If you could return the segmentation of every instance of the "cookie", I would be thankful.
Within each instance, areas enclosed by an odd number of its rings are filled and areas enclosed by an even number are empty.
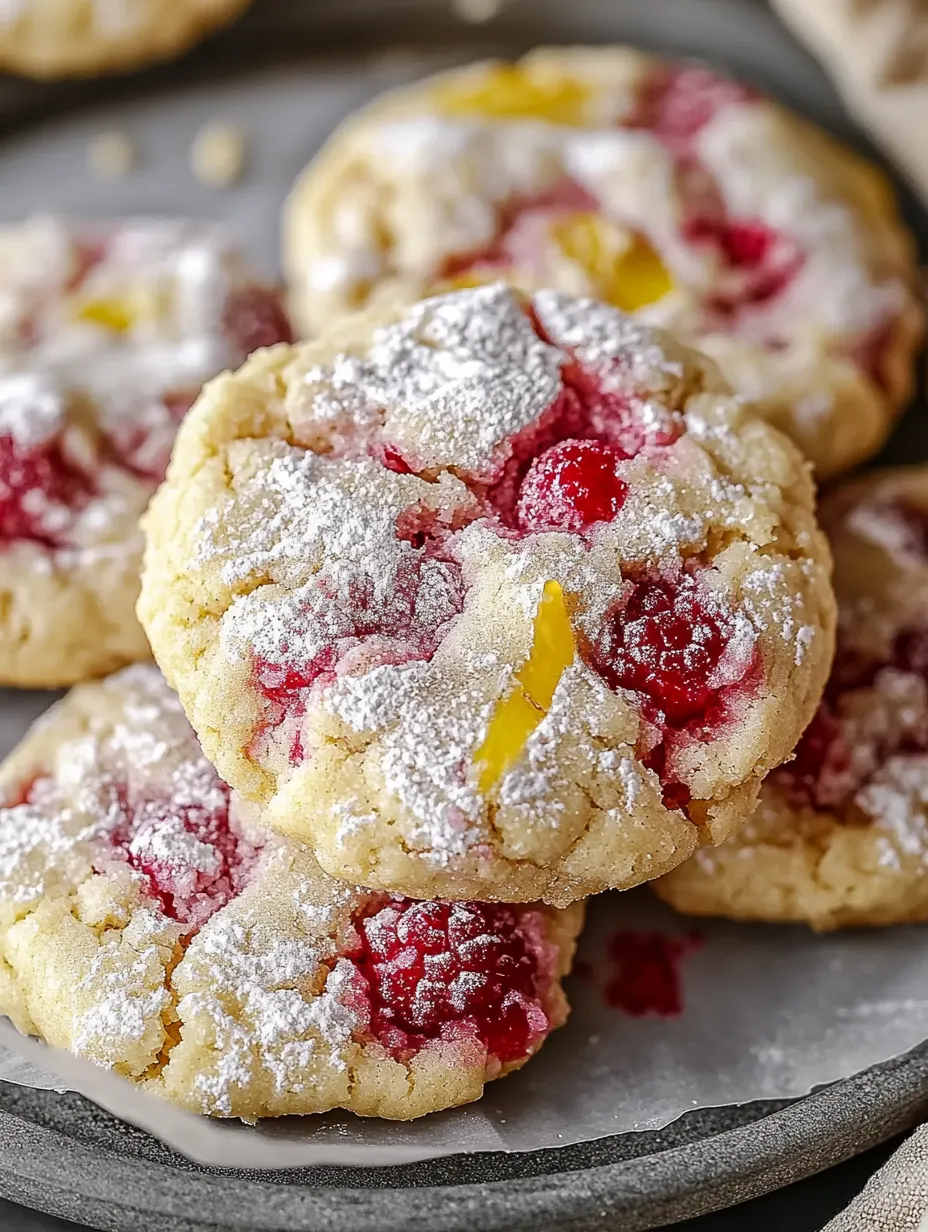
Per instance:
[[[485,1083],[523,1065],[567,1016],[560,980],[570,967],[583,912],[580,904],[562,912],[540,906],[420,902],[348,886],[326,877],[306,847],[260,828],[240,809],[201,752],[173,694],[153,665],[137,665],[99,683],[80,686],[39,721],[0,769],[0,1006],[22,1030],[103,1066],[195,1112],[250,1119],[344,1108],[361,1114],[404,1120],[479,1098]]]
[[[249,4],[248,0],[143,0],[7,0],[0,8],[0,68],[38,78],[89,76],[125,71],[179,54],[212,32],[236,18]]]
[[[529,301],[501,283],[346,322],[329,337],[300,347],[272,349],[207,387],[179,434],[168,479],[149,511],[140,614],[156,655],[223,778],[261,807],[264,820],[309,844],[332,876],[417,897],[565,903],[609,887],[626,888],[672,868],[702,841],[719,842],[750,812],[761,777],[788,754],[818,702],[832,648],[833,606],[826,546],[814,520],[808,470],[791,444],[730,394],[712,364],[607,305],[542,291]]]
[[[738,834],[713,853],[703,852],[655,885],[660,896],[685,913],[720,915],[738,919],[805,922],[820,930],[855,925],[884,925],[928,918],[928,466],[875,474],[833,493],[820,512],[833,546],[839,610],[838,650],[825,696],[792,761],[773,773],[762,788],[757,812]]]
[[[31,687],[61,687],[149,656],[148,644],[134,615],[142,547],[138,519],[165,470],[177,426],[206,378],[241,362],[254,347],[291,337],[278,292],[258,283],[224,233],[204,224],[136,220],[102,225],[39,219],[0,230],[0,683]]]
[[[734,386],[795,440],[823,478],[848,468],[878,450],[910,393],[923,319],[915,289],[915,254],[887,184],[876,168],[780,107],[702,66],[670,64],[628,48],[539,49],[515,64],[492,62],[447,73],[383,97],[341,127],[296,183],[285,211],[285,260],[298,322],[308,331],[318,330],[337,310],[506,276],[522,286],[596,296],[681,335],[716,359]]]

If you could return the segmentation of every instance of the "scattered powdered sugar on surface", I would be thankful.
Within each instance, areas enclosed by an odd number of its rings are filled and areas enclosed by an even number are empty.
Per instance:
[[[781,643],[793,648],[793,662],[799,667],[808,657],[810,647],[823,635],[818,628],[802,622],[802,615],[805,602],[804,596],[796,590],[788,571],[795,572],[791,563],[765,559],[742,580],[744,611],[758,633],[775,636]]]
[[[384,665],[358,677],[344,676],[330,688],[323,705],[357,732],[378,732],[381,746],[380,761],[385,787],[412,816],[411,839],[429,859],[441,864],[467,852],[484,836],[478,822],[483,811],[483,800],[464,775],[485,732],[490,707],[484,692],[462,686],[461,682],[434,672],[428,664]]]
[[[876,772],[871,779],[855,796],[856,804],[877,823],[880,831],[892,839],[892,855],[887,852],[887,860],[897,864],[899,854],[924,861],[928,856],[928,754],[890,757]]]
[[[854,504],[845,517],[846,528],[869,543],[881,548],[891,556],[905,563],[920,562],[923,556],[923,536],[913,529],[911,519],[906,516],[906,508],[897,501],[888,500],[877,494],[871,499],[865,499]]]

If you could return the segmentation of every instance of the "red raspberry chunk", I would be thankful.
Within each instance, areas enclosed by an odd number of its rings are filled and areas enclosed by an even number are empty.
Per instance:
[[[841,724],[827,701],[823,701],[796,748],[793,760],[775,772],[778,785],[798,804],[826,810],[839,805],[846,796],[849,786],[856,787],[852,770],[850,753],[845,743]]]
[[[638,1017],[652,1014],[663,1017],[677,1017],[684,1009],[681,973],[682,960],[704,943],[699,933],[675,936],[620,930],[611,938],[609,951],[613,974],[604,990],[605,1002],[631,1016]]]
[[[295,337],[279,292],[274,289],[254,284],[234,290],[228,297],[223,316],[223,329],[236,356],[243,360],[255,350],[282,342],[293,343]]]
[[[94,489],[91,477],[79,469],[64,456],[59,439],[54,437],[28,448],[21,447],[11,436],[0,436],[0,541],[29,540],[50,548],[64,546],[74,513],[84,507],[92,497]]]
[[[758,95],[747,86],[719,75],[703,65],[691,64],[660,70],[654,77],[646,90],[635,126],[649,129],[668,143],[688,143],[724,109],[756,101]]]
[[[895,703],[905,708],[900,715],[905,721],[886,727],[880,723],[869,730],[858,723],[853,746],[849,744],[842,715],[853,710],[853,694],[882,686],[885,668],[923,678],[928,686],[928,629],[912,628],[899,631],[885,660],[869,659],[840,644],[824,698],[796,748],[793,760],[773,773],[777,786],[796,806],[825,811],[843,811],[890,757],[902,754],[921,754],[928,750],[928,718],[908,701]]]
[[[711,718],[720,696],[720,684],[713,680],[734,631],[732,617],[702,593],[694,579],[686,576],[676,582],[658,578],[636,582],[626,603],[608,618],[593,656],[593,666],[613,689],[625,689],[637,695],[649,720],[679,728]],[[741,676],[747,673],[747,656]]]
[[[256,861],[257,848],[233,830],[229,816],[229,790],[216,778],[204,793],[204,803],[182,803],[166,798],[145,798],[122,786],[115,793],[123,819],[108,836],[119,857],[146,877],[148,895],[157,901],[165,915],[197,929],[241,891]]]
[[[550,449],[534,460],[522,484],[517,509],[519,525],[525,531],[549,529],[580,532],[595,523],[611,521],[621,509],[627,493],[627,484],[618,474],[618,465],[627,456],[618,449],[594,441],[566,440]]]
[[[731,219],[719,214],[691,218],[684,227],[686,237],[696,243],[709,243],[717,246],[728,269],[722,275],[717,289],[710,299],[711,306],[721,312],[731,312],[741,307],[763,304],[785,291],[804,263],[804,255],[794,240],[771,227],[761,219]]]
[[[488,1055],[504,1063],[524,1057],[552,1026],[539,1001],[546,991],[542,957],[525,920],[530,913],[512,906],[478,903],[416,902],[402,898],[360,922],[361,952],[354,962],[369,984],[372,1034],[396,1057],[408,1056],[431,1041],[476,1038],[485,1046]]]

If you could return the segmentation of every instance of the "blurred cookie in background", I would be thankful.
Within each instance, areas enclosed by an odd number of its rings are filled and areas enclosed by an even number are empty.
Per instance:
[[[871,475],[833,494],[823,505],[820,516],[834,548],[839,612],[838,652],[823,701],[790,762],[772,773],[763,785],[757,811],[736,836],[713,851],[705,850],[654,885],[660,896],[683,913],[724,916],[739,920],[804,921],[821,930],[854,925],[885,925],[928,918],[928,469],[924,466]]]
[[[6,0],[0,7],[0,69],[41,78],[99,75],[128,70],[177,55],[238,16],[251,0]]]
[[[143,219],[91,223],[40,218],[0,229],[0,684],[57,688],[149,656],[148,644],[134,616],[142,542],[137,521],[165,471],[177,427],[206,379],[240,362],[256,347],[291,338],[278,290],[258,282],[228,234],[208,224]]]
[[[915,290],[916,256],[887,183],[878,169],[774,103],[700,65],[667,63],[627,47],[539,49],[515,64],[492,62],[446,73],[383,97],[342,126],[295,184],[285,212],[284,253],[298,325],[311,334],[342,309],[505,277],[529,290],[546,287],[596,297],[680,334],[716,359],[733,385],[797,442],[822,477],[838,473],[877,451],[910,394],[923,317]]]

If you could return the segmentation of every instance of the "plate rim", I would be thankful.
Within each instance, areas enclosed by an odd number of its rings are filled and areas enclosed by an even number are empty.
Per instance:
[[[557,1170],[558,1147],[525,1154],[555,1165],[539,1175],[459,1184],[428,1184],[429,1160],[413,1167],[423,1170],[422,1184],[399,1187],[284,1185],[252,1175],[200,1167],[175,1155],[172,1165],[86,1144],[23,1111],[0,1110],[0,1195],[48,1214],[119,1232],[159,1232],[170,1217],[172,1232],[202,1232],[219,1227],[264,1232],[329,1232],[350,1214],[352,1232],[541,1232],[555,1225],[564,1232],[592,1232],[606,1220],[621,1217],[623,1232],[635,1232],[717,1210],[761,1195],[856,1155],[908,1128],[928,1112],[928,1045],[927,1041],[906,1054],[814,1092],[746,1124],[635,1158]],[[574,1145],[573,1150],[607,1149],[625,1134]],[[107,1116],[79,1096],[96,1117]],[[367,1171],[345,1167],[346,1176]],[[190,1210],[209,1211],[202,1220]],[[32,1097],[55,1093],[30,1091]]]

